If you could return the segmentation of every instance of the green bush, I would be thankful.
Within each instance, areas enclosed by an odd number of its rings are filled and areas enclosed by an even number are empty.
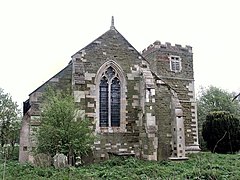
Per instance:
[[[202,133],[204,139],[207,143],[207,148],[213,152],[222,153],[236,152],[240,150],[240,120],[236,118],[231,114],[229,112],[223,111],[215,111],[217,112],[212,112],[207,115],[206,120],[203,124],[203,128]]]
[[[1,147],[0,145],[0,159],[4,160],[6,158],[8,160],[18,160],[19,150],[19,146],[17,145],[13,146],[9,146]]]
[[[90,152],[91,152],[91,147],[94,141],[94,136],[90,127],[91,125],[91,121],[87,119],[81,118],[75,106],[74,100],[71,94],[67,91],[58,91],[54,89],[49,88],[43,95],[43,102],[41,108],[41,123],[38,130],[36,131],[37,143],[37,152],[47,154],[53,156],[57,153],[62,153],[68,156],[69,164],[73,165],[75,160],[77,156],[83,156]]]

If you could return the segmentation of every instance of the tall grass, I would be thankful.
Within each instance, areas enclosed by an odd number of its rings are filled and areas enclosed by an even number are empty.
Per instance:
[[[143,179],[194,179],[198,180],[203,179],[215,180],[222,179],[229,179],[235,180],[240,179],[240,155],[234,154],[226,154],[228,155],[206,153],[191,154],[189,160],[177,162],[169,161],[151,162],[153,161],[145,161],[133,158],[114,158],[107,161],[77,168],[73,167],[63,169],[45,168],[35,167],[29,164],[21,165],[14,161],[8,161],[6,167],[6,179],[40,179],[65,180],[71,179],[73,180],[82,179],[86,180],[91,179],[134,179],[138,180]],[[0,168],[0,177],[2,177],[3,169],[3,165]]]

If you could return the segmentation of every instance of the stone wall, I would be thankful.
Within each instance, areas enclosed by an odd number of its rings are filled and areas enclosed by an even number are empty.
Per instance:
[[[28,161],[29,151],[30,146],[29,145],[29,134],[30,120],[30,116],[29,111],[25,113],[23,117],[21,127],[20,133],[20,137],[19,154],[19,162],[22,163],[26,162]]]
[[[173,46],[169,43],[163,44],[162,45],[160,41],[156,41],[141,53],[147,59],[150,64],[151,69],[158,79],[160,79],[172,89],[176,92],[183,110],[184,126],[184,131],[186,147],[186,151],[199,151],[198,137],[198,133],[196,113],[196,106],[194,84],[193,57],[192,49],[190,46],[182,47],[181,45],[177,45]],[[181,71],[177,72],[171,71],[170,66],[170,57],[171,55],[180,57],[181,61]]]
[[[162,44],[158,41],[151,45],[140,54],[135,49],[112,25],[111,29],[72,56],[69,64],[62,70],[30,94],[29,100],[31,107],[27,115],[24,116],[21,134],[20,153],[20,161],[33,161],[33,157],[31,152],[36,146],[36,132],[40,122],[40,108],[42,101],[42,95],[48,85],[64,90],[70,90],[74,97],[79,116],[83,119],[87,118],[91,120],[92,124],[92,128],[97,138],[93,146],[93,150],[91,160],[96,161],[107,159],[113,154],[132,155],[149,160],[161,160],[170,157],[185,157],[185,149],[189,151],[199,151],[198,143],[195,94],[194,90],[193,63],[192,47],[182,47],[179,45],[171,46],[170,43]],[[106,69],[111,66],[117,72],[121,87],[120,114],[120,127],[100,127],[99,122],[99,86],[102,75]],[[181,57],[181,71],[177,72],[170,71],[170,57],[172,55]],[[179,139],[180,136],[184,138]]]
[[[171,144],[172,138],[172,126],[173,116],[171,107],[171,100],[172,94],[171,96],[170,90],[165,84],[159,83],[158,82],[156,89],[156,104],[154,108],[154,111],[156,115],[156,119],[158,130],[158,147],[159,145],[158,152],[158,160],[165,159],[166,159],[171,156],[172,148]]]
[[[29,102],[31,106],[31,107],[28,111],[24,116],[22,122],[22,124],[20,136],[19,159],[21,163],[28,161],[33,162],[33,151],[36,147],[36,141],[37,143],[36,134],[37,130],[40,124],[41,119],[40,118],[40,108],[42,101],[42,95],[47,87],[50,86],[64,90],[71,90],[72,68],[71,64],[70,64],[62,70],[34,91],[29,95]]]
[[[95,161],[108,158],[110,153],[124,153],[135,154],[136,156],[140,156],[139,147],[139,118],[141,115],[140,98],[139,94],[140,82],[140,66],[142,62],[142,57],[125,39],[117,30],[113,28],[95,40],[90,44],[72,56],[73,68],[73,88],[75,100],[76,103],[80,112],[93,122],[93,128],[96,134],[99,138],[94,144],[93,148]],[[120,127],[99,127],[99,106],[98,102],[99,96],[99,81],[103,72],[109,66],[113,67],[118,72],[121,83],[121,116]]]

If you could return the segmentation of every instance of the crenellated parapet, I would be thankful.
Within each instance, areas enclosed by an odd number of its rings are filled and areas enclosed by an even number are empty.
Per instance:
[[[182,45],[176,44],[174,46],[170,44],[172,43],[167,42],[164,44],[163,44],[159,41],[158,40],[156,41],[152,44],[151,44],[145,49],[141,52],[144,55],[142,56],[147,56],[147,55],[156,51],[159,50],[171,51],[183,53],[192,53],[192,47],[187,45],[188,46],[183,47]]]

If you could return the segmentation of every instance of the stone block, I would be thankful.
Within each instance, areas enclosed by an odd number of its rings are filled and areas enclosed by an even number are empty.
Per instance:
[[[127,74],[128,81],[129,80],[134,80],[134,75],[132,74]]]
[[[146,113],[147,119],[147,126],[155,126],[156,124],[156,120],[154,115],[153,117],[151,113]]]
[[[127,148],[121,148],[120,147],[119,152],[127,152]]]
[[[73,92],[74,96],[74,101],[76,102],[80,102],[82,101],[80,100],[85,98],[85,91],[75,91]]]
[[[96,75],[95,73],[90,73],[86,72],[85,75],[85,80],[87,80],[91,81]]]
[[[55,77],[51,79],[50,78],[50,82],[59,82],[59,78]]]
[[[95,105],[92,103],[88,102],[87,107],[94,108]]]
[[[94,144],[97,145],[101,143],[100,141],[95,141]]]

